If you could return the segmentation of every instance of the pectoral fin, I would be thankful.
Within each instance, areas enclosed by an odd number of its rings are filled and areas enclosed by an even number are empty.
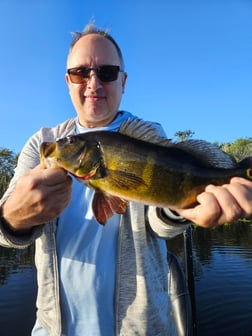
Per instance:
[[[120,189],[128,190],[130,189],[134,189],[140,186],[141,185],[145,184],[144,180],[140,177],[132,173],[118,170],[109,170],[108,173],[108,178],[110,182],[113,186],[115,186]]]
[[[118,197],[107,194],[102,192],[103,191],[96,190],[96,191],[93,198],[92,207],[94,215],[96,219],[100,224],[105,225],[108,219],[115,213],[122,214],[125,212],[128,202],[125,200]]]

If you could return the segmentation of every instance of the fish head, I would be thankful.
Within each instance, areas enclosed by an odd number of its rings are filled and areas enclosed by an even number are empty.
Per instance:
[[[102,165],[102,156],[100,148],[100,144],[95,140],[86,139],[85,134],[80,134],[59,139],[54,142],[46,142],[42,143],[40,149],[40,153],[41,163],[43,167],[61,167],[63,168],[75,176],[82,179],[87,180],[95,176],[99,172]]]

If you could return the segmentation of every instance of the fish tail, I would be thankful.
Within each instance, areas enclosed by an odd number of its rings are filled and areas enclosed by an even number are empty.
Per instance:
[[[252,180],[252,156],[248,157],[246,157],[246,158],[239,162],[239,166],[242,167],[243,167],[247,170],[245,170],[245,174],[247,179]]]
[[[246,175],[248,178],[248,179],[252,180],[252,168],[248,168],[247,170],[246,168]]]

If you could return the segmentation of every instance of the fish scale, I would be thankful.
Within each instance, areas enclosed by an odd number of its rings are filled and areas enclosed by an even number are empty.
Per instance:
[[[99,223],[105,224],[108,218],[115,212],[123,214],[129,200],[159,207],[187,208],[196,204],[198,194],[202,192],[208,184],[222,185],[229,182],[232,177],[237,176],[252,180],[252,156],[237,164],[234,159],[214,145],[202,140],[190,140],[179,143],[173,143],[167,139],[158,137],[156,129],[139,119],[132,121],[128,120],[120,127],[119,132],[101,131],[95,131],[71,136],[49,143],[43,143],[40,150],[41,156],[41,163],[43,167],[62,167],[72,174],[80,181],[89,187],[95,189],[95,193],[92,206],[95,217]]]

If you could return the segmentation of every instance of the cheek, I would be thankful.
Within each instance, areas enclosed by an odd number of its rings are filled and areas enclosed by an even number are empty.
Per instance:
[[[120,102],[123,92],[123,87],[117,83],[116,83],[112,85],[107,87],[107,97],[111,98],[108,100],[113,101],[115,102],[113,103],[118,103],[118,101]]]
[[[78,103],[79,101],[79,103],[84,101],[84,92],[83,88],[79,87],[74,87],[76,88],[71,88],[69,91],[70,96],[73,102]]]
[[[108,108],[112,110],[117,110],[119,106],[121,98],[121,96],[117,91],[116,93],[114,90],[113,95],[108,95],[106,100]]]

